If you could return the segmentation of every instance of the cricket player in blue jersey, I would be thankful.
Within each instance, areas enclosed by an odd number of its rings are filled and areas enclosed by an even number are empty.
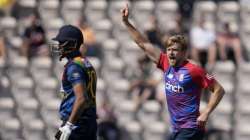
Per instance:
[[[224,89],[214,77],[206,72],[203,68],[191,62],[186,58],[187,54],[187,44],[184,37],[181,35],[175,35],[170,37],[164,44],[166,51],[162,52],[156,48],[129,22],[128,18],[129,14],[128,5],[122,9],[122,16],[123,22],[126,26],[130,35],[137,44],[149,57],[164,73],[165,90],[167,101],[168,110],[170,115],[170,120],[172,127],[172,132],[170,140],[202,140],[204,136],[205,128],[209,116],[215,108],[222,98],[224,94]],[[203,112],[199,112],[201,93],[203,89],[207,89],[212,93],[209,101],[206,107]]]
[[[97,123],[96,120],[97,116],[96,115],[96,86],[97,78],[95,70],[89,61],[81,54],[79,50],[83,43],[83,35],[81,31],[77,27],[70,25],[66,25],[61,27],[56,37],[51,39],[59,43],[51,45],[52,52],[57,52],[60,56],[60,60],[63,58],[67,58],[67,63],[65,66],[61,82],[61,92],[63,95],[63,99],[59,109],[60,117],[63,122],[61,126],[55,136],[57,140],[96,140]]]

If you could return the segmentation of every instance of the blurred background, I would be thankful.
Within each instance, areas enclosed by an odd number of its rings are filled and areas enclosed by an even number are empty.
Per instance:
[[[207,131],[206,140],[250,140],[250,81],[250,65],[249,61],[250,49],[250,0],[230,1],[220,0],[110,0],[0,0],[0,140],[54,140],[54,134],[61,123],[57,111],[61,100],[59,96],[61,75],[65,61],[59,62],[56,56],[51,55],[48,44],[51,38],[55,36],[59,28],[65,24],[75,24],[83,31],[85,46],[89,49],[86,54],[96,69],[98,76],[97,91],[98,121],[99,127],[98,140],[167,140],[170,132],[169,116],[166,106],[162,72],[156,68],[130,38],[121,19],[120,9],[128,2],[130,10],[130,18],[135,26],[157,47],[164,51],[163,42],[170,36],[176,34],[183,34],[188,38],[189,46],[189,58],[199,64],[218,79],[226,90],[226,94],[220,104],[212,114],[207,125]],[[204,92],[201,103],[201,112],[208,100],[209,93]]]

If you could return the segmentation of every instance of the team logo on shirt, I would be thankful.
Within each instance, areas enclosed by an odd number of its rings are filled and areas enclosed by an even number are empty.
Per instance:
[[[84,65],[85,63],[85,67],[91,67],[92,66],[90,62],[89,61],[85,61]]]
[[[179,81],[183,81],[184,79],[184,74],[180,74],[179,77]]]
[[[170,73],[170,74],[167,75],[168,78],[171,79],[175,76],[174,75]]]
[[[213,75],[211,75],[207,73],[206,76],[206,77],[208,80],[212,80],[213,79]]]
[[[165,86],[167,90],[169,90],[176,93],[184,93],[184,87],[183,87],[178,84],[179,85],[174,85],[168,82],[166,82]]]
[[[81,75],[77,72],[76,72],[72,74],[73,78],[79,78],[80,76]]]

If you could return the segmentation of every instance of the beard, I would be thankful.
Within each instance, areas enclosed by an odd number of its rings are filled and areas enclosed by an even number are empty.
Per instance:
[[[175,66],[177,61],[175,60],[177,59],[169,59],[169,63],[171,66]]]
[[[169,65],[174,67],[179,66],[182,61],[182,58],[177,59],[176,57],[170,57],[168,58],[169,60]]]
[[[177,62],[177,61],[176,57],[172,56],[169,56],[168,59],[169,63],[171,66],[175,66]]]

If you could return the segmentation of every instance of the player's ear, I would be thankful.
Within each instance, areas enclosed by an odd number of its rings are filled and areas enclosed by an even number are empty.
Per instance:
[[[87,46],[86,46],[83,44],[82,44],[79,49],[79,50],[82,55],[86,55],[85,54],[87,51]]]

